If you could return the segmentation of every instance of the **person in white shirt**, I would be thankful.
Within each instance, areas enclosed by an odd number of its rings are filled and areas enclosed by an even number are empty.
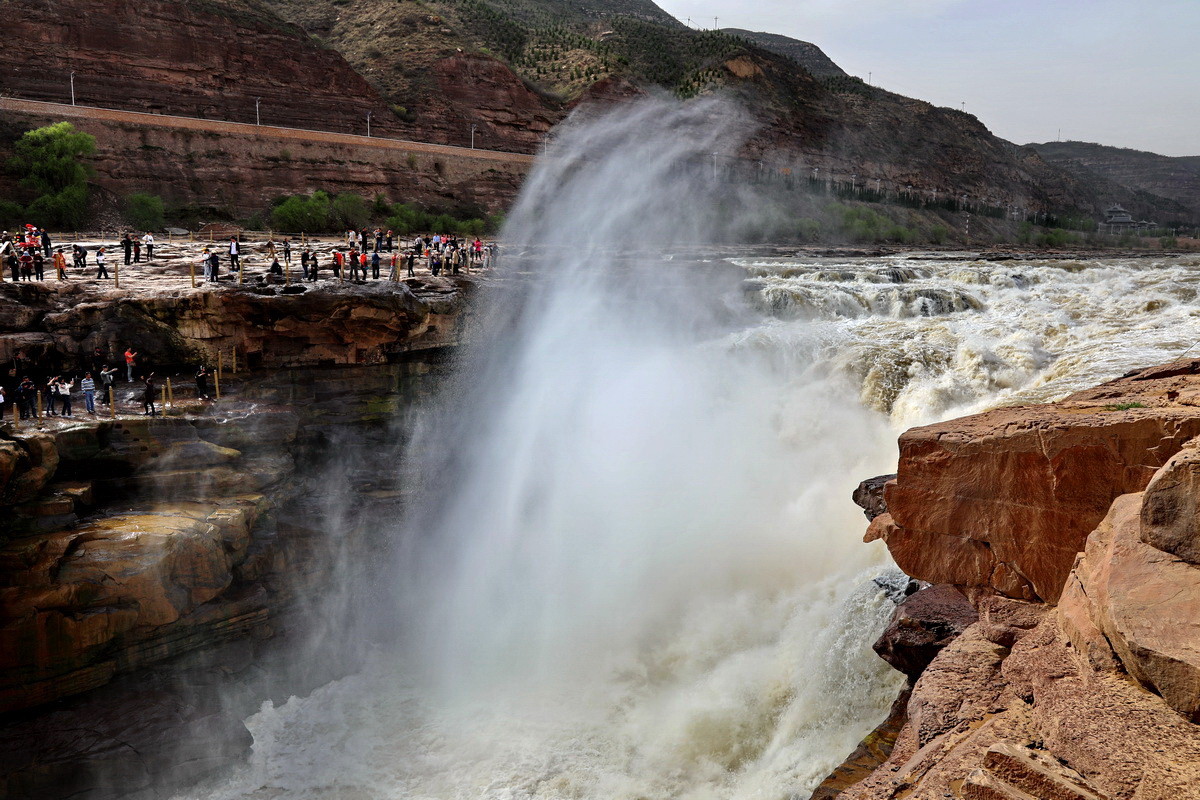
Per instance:
[[[149,231],[141,238],[146,251],[146,257],[147,261],[152,260],[153,256],[153,251],[155,239]]]
[[[239,242],[236,236],[231,236],[229,247],[229,255],[231,267],[231,270],[236,270],[240,269],[240,261],[239,257],[240,253],[240,249]]]

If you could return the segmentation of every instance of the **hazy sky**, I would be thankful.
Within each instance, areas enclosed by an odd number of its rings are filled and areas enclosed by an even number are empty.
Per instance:
[[[837,0],[657,0],[659,6],[684,21],[691,16],[693,26],[711,28],[715,14],[719,26],[769,31],[813,42],[849,73],[896,92],[944,106],[960,107],[961,102],[997,135],[1021,144],[1058,138],[1083,140],[1174,155],[1200,155],[1200,0]]]

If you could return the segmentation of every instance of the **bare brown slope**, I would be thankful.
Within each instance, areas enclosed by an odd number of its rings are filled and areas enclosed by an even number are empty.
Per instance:
[[[1182,208],[1175,213],[1190,211],[1192,215],[1200,215],[1200,157],[1170,157],[1148,152],[1076,141],[1037,143],[1028,145],[1046,160],[1083,176],[1097,176],[1111,181],[1133,192],[1142,192],[1176,201]],[[1174,210],[1160,203],[1160,209],[1147,209],[1144,213],[1170,213]],[[1113,202],[1121,202],[1129,208],[1128,201],[1116,197]]]

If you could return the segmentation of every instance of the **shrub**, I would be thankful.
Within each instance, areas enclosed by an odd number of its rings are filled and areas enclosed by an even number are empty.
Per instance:
[[[337,224],[342,228],[359,228],[367,224],[370,217],[370,207],[366,200],[361,196],[351,193],[340,193],[334,199],[332,205],[333,216]]]
[[[125,201],[125,217],[136,229],[149,231],[162,229],[165,221],[165,213],[163,201],[160,197],[146,193],[136,193],[127,197]]]
[[[20,224],[25,217],[25,212],[22,206],[18,203],[8,200],[0,200],[0,224],[6,227],[11,227],[15,225]]]
[[[86,218],[88,194],[86,185],[72,186],[55,193],[42,195],[29,204],[26,215],[42,224],[71,229],[77,229],[82,226]]]
[[[818,221],[810,218],[802,218],[796,221],[796,234],[799,239],[803,241],[814,242],[820,238],[821,226]]]
[[[287,232],[323,233],[336,230],[338,225],[332,217],[332,202],[328,194],[318,190],[309,197],[299,196],[288,197],[271,211],[270,217],[273,228]]]

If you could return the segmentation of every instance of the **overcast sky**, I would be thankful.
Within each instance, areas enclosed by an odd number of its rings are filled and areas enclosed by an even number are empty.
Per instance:
[[[1200,155],[1200,0],[837,0],[657,0],[659,6],[684,21],[691,16],[693,26],[711,28],[717,15],[718,25],[779,33],[815,43],[842,68],[887,89],[944,106],[960,107],[961,102],[997,135],[1021,144],[1063,138],[1145,150],[1171,155]]]

